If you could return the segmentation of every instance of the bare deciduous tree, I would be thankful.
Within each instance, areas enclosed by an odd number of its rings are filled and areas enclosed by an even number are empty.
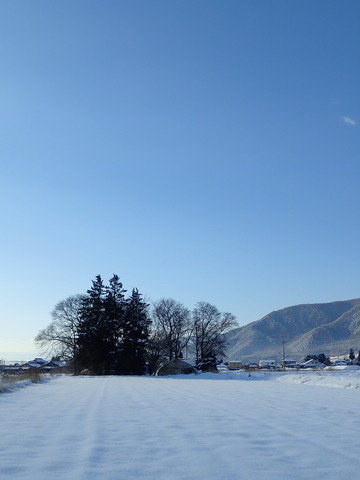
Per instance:
[[[224,333],[237,326],[236,318],[231,313],[220,313],[215,306],[205,302],[198,302],[193,311],[193,330],[192,341],[195,351],[197,365],[199,366],[203,363],[214,362],[216,358],[225,354],[225,349],[227,342]]]
[[[149,336],[149,340],[147,346],[147,358],[148,372],[150,375],[154,374],[161,365],[163,363],[166,361],[167,357],[164,346],[165,344],[165,337],[158,330],[154,330]]]
[[[79,311],[84,295],[75,295],[61,301],[56,305],[51,313],[52,321],[47,327],[39,332],[35,339],[35,343],[49,355],[60,357],[63,361],[72,362],[76,356],[77,330],[80,320]]]
[[[162,299],[154,303],[152,318],[155,330],[158,332],[158,336],[163,339],[164,345],[164,349],[169,360],[180,358],[183,350],[189,342],[192,330],[191,316],[189,310],[180,303],[172,299]]]

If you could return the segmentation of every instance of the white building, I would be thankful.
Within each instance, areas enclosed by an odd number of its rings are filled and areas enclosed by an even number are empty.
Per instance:
[[[263,360],[260,360],[259,363],[259,368],[275,369],[276,367],[276,363],[275,359],[267,359]]]

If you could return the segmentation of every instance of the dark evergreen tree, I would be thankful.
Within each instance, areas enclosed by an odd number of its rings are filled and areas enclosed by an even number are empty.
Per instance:
[[[306,362],[310,360],[314,360],[318,361],[318,355],[313,355],[309,354],[304,358],[304,362]]]
[[[134,289],[130,298],[126,299],[123,287],[118,276],[114,274],[110,280],[108,286],[104,286],[100,275],[96,277],[91,288],[83,299],[79,312],[80,320],[77,332],[78,343],[77,348],[77,360],[82,369],[87,369],[94,374],[143,374],[145,369],[146,350],[151,322],[148,317],[148,305],[142,300],[138,290]]]
[[[349,354],[349,358],[351,362],[352,364],[354,359],[355,359],[355,355],[353,350],[351,347]]]
[[[307,355],[304,360],[306,362],[310,360],[314,360],[324,364],[328,366],[331,365],[331,362],[329,358],[323,353],[322,353],[318,355]]]
[[[329,357],[327,357],[324,353],[320,353],[322,354],[319,354],[317,358],[319,362],[323,363],[323,364],[328,366],[331,365],[331,361],[330,361]]]
[[[80,310],[80,320],[78,328],[78,348],[77,359],[79,364],[83,369],[87,369],[95,374],[107,374],[112,373],[113,361],[113,353],[116,348],[114,340],[114,334],[111,323],[109,322],[105,306],[106,290],[99,274],[94,281],[92,287],[87,292],[87,296],[84,297]]]
[[[106,297],[104,301],[108,327],[111,332],[112,337],[110,354],[112,359],[111,366],[111,373],[118,373],[118,369],[120,360],[120,355],[123,347],[125,318],[127,305],[127,301],[125,299],[125,295],[126,291],[123,287],[118,276],[114,274],[109,282],[109,286],[105,287],[106,291]]]
[[[141,375],[145,373],[146,361],[146,354],[151,322],[148,315],[148,305],[142,300],[141,295],[137,289],[133,289],[132,294],[127,301],[123,327],[123,337],[118,366],[117,371],[121,374],[132,375]]]

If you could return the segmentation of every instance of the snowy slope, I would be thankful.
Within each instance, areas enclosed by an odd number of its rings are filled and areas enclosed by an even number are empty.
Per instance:
[[[299,374],[252,374],[238,373],[184,377],[59,377],[45,383],[28,386],[13,392],[0,395],[1,421],[0,476],[1,480],[118,480],[122,479],[191,480],[201,479],[246,480],[257,478],[276,480],[325,478],[329,480],[354,479],[358,477],[359,458],[357,440],[360,423],[358,406],[360,376],[359,371],[307,372]],[[321,376],[328,379],[322,382],[318,380]],[[350,383],[354,388],[345,388]]]
[[[306,354],[318,354],[323,352],[328,356],[347,356],[351,346],[356,347],[360,342],[360,299],[317,304],[297,305],[273,312],[256,321],[233,330],[226,335],[229,341],[227,349],[227,358],[232,360],[241,359],[245,362],[257,362],[262,358],[272,358],[281,356],[283,339],[287,356],[295,359],[302,362]]]

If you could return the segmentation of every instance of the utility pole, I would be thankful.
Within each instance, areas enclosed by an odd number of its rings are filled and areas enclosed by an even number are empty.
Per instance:
[[[285,349],[284,336],[282,336],[282,340],[283,352],[283,369],[285,372]]]

